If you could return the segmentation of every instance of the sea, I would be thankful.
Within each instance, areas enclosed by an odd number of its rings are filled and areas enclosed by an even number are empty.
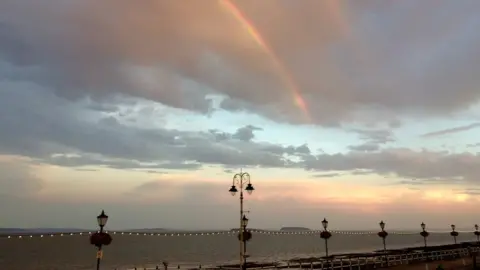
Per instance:
[[[112,243],[104,248],[101,269],[126,269],[162,266],[162,262],[168,262],[170,267],[180,266],[180,269],[186,269],[190,267],[214,265],[225,263],[237,263],[239,259],[239,241],[236,233],[228,232],[214,233],[194,232],[174,234],[128,233],[119,233],[112,234],[113,239]],[[89,233],[75,234],[54,235],[45,235],[41,238],[39,235],[8,238],[4,236],[0,237],[0,269],[17,270],[75,270],[94,269],[96,261],[96,248],[89,243]],[[262,262],[279,261],[295,258],[325,256],[325,243],[316,232],[267,233],[254,232],[251,239],[247,245],[248,261]],[[328,243],[329,254],[334,254],[356,252],[367,252],[383,249],[382,240],[375,233],[355,232],[334,232]],[[404,234],[395,234],[391,233],[386,240],[387,249],[417,246],[423,246],[423,239],[418,233]],[[447,231],[443,233],[431,233],[428,239],[427,245],[452,244],[454,240]],[[471,232],[463,232],[457,238],[457,242],[476,241],[476,236]]]

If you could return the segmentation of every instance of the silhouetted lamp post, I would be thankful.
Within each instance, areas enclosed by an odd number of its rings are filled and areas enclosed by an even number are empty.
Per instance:
[[[457,244],[456,237],[460,234],[456,231],[455,230],[456,226],[453,224],[451,225],[452,231],[450,234],[453,238],[454,240],[454,244]]]
[[[388,257],[386,251],[386,237],[388,236],[388,232],[385,231],[385,224],[382,219],[382,221],[379,224],[381,231],[377,233],[379,237],[382,238],[384,254],[385,254],[385,260],[388,267]]]
[[[240,229],[239,233],[240,239],[240,265],[243,270],[243,263],[245,259],[244,248],[245,242],[244,238],[245,228],[243,225],[244,221],[243,220],[244,216],[243,203],[243,198],[244,200],[243,193],[244,187],[246,184],[245,190],[250,195],[254,190],[253,186],[250,181],[250,175],[246,172],[241,172],[234,175],[232,185],[229,191],[233,197],[240,189]],[[238,190],[237,188],[238,185]],[[248,218],[247,221],[248,223]]]
[[[104,227],[108,221],[108,217],[102,209],[101,215],[97,216],[97,222],[100,228],[99,232],[97,232],[91,235],[90,239],[90,243],[98,248],[97,255],[97,260],[96,269],[99,270],[100,268],[100,263],[103,256],[102,246],[104,245],[108,245],[112,242],[112,238],[109,234],[104,232]]]
[[[427,231],[426,230],[426,226],[422,221],[421,225],[422,231],[420,234],[424,239],[424,246],[426,249],[427,245],[427,237],[429,236],[429,232]]]
[[[328,222],[325,217],[323,221],[322,220],[322,225],[324,230],[320,233],[320,237],[325,240],[325,252],[327,258],[328,256],[328,239],[333,235],[327,230],[328,226]]]
[[[476,235],[477,239],[477,243],[480,243],[480,238],[479,240],[480,235],[479,228],[478,224],[476,224],[474,225],[475,229],[474,234]]]

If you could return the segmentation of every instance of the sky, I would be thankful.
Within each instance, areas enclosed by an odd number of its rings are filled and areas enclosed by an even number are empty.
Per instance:
[[[451,223],[468,230],[480,221],[476,214],[480,200],[480,138],[480,75],[480,2],[475,0],[373,1],[263,0],[178,1],[83,0],[2,0],[0,9],[0,227],[54,227],[95,228],[97,216],[103,208],[109,216],[108,227],[114,229],[145,228],[226,229],[238,226],[239,196],[232,197],[228,192],[235,172],[249,172],[255,191],[244,198],[251,228],[279,228],[283,226],[321,227],[321,219],[328,218],[332,230],[376,229],[382,219],[389,229],[419,229],[422,221],[430,228],[449,230]]]

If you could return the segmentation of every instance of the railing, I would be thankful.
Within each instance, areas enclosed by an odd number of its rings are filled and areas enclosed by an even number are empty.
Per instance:
[[[259,263],[252,267],[248,267],[248,269],[323,269],[327,270],[331,269],[344,270],[359,270],[379,268],[424,262],[444,260],[469,257],[471,253],[480,251],[480,247],[472,247],[470,248],[463,248],[447,250],[433,251],[426,252],[420,251],[402,254],[371,254],[363,256],[352,256],[334,257],[330,259],[320,259],[308,262],[291,262]],[[162,270],[175,269],[186,269],[190,270],[211,269],[236,270],[240,268],[237,266],[204,266],[200,265],[196,266],[191,264],[189,265],[168,265],[159,265],[155,267],[146,268],[142,267],[134,267],[127,270],[151,270],[158,269]]]

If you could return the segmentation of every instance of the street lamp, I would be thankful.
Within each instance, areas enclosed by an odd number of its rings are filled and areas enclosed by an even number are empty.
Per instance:
[[[455,230],[456,227],[453,223],[451,226],[452,232],[449,234],[453,237],[454,241],[454,244],[457,244],[456,237],[460,234],[456,231]]]
[[[108,245],[112,242],[112,238],[109,234],[104,232],[104,227],[108,221],[108,217],[102,209],[101,215],[97,216],[97,222],[100,228],[99,232],[97,232],[91,235],[90,239],[90,243],[98,248],[96,259],[97,257],[97,261],[96,268],[98,270],[100,269],[100,263],[103,256],[102,246],[104,245]]]
[[[479,228],[478,224],[476,224],[474,225],[475,229],[474,234],[476,235],[477,239],[477,244],[480,244],[480,238],[479,240],[480,235]]]
[[[249,240],[244,239],[246,235],[246,230],[245,232],[246,224],[244,227],[244,218],[247,218],[244,216],[243,203],[243,190],[247,191],[248,194],[252,194],[254,188],[250,181],[250,175],[246,172],[241,172],[234,175],[231,188],[230,187],[229,191],[233,197],[240,189],[240,229],[239,233],[240,251],[240,269],[244,269],[245,253],[246,248],[244,242]],[[248,224],[248,218],[245,223]],[[244,189],[244,184],[246,186]],[[251,234],[250,237],[251,239]]]
[[[385,260],[388,267],[388,258],[386,250],[386,237],[388,236],[388,232],[385,231],[385,224],[383,220],[379,223],[379,225],[381,229],[381,231],[377,233],[379,237],[382,238],[384,252],[385,258]]]
[[[249,219],[245,217],[247,216],[243,215],[242,220],[242,227],[245,228],[247,227]]]
[[[108,220],[108,216],[105,213],[103,209],[101,213],[98,217],[97,215],[97,222],[100,228],[100,232],[103,232],[103,229],[106,224]]]
[[[322,225],[324,230],[320,233],[320,237],[325,240],[325,252],[327,258],[328,256],[328,240],[332,235],[328,230],[327,232],[328,222],[325,217],[323,221],[322,220]]]
[[[427,237],[429,236],[429,232],[427,230],[426,232],[426,227],[425,223],[422,222],[421,224],[422,232],[420,232],[420,234],[424,239],[424,247],[427,248]]]

